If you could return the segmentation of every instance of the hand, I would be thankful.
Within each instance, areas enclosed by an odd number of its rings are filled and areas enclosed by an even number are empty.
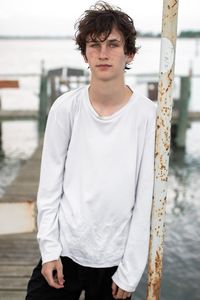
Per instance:
[[[45,263],[42,265],[42,269],[41,272],[44,277],[50,286],[54,288],[59,289],[64,287],[63,268],[61,260],[59,259],[60,260],[56,260]]]
[[[112,287],[112,296],[116,299],[125,299],[132,296],[130,295],[133,293],[129,292],[128,292],[124,290],[123,290],[116,285],[114,281],[113,280]]]

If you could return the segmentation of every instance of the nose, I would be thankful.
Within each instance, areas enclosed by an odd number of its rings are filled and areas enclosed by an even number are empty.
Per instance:
[[[102,44],[99,50],[100,50],[99,53],[99,59],[103,59],[103,60],[108,58],[108,53],[106,45],[104,45]]]

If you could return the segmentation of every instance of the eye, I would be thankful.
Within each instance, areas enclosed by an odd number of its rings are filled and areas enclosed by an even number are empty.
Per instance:
[[[93,48],[95,48],[99,47],[99,44],[97,43],[91,43],[89,46]]]
[[[115,48],[120,46],[116,43],[111,43],[110,46],[111,48]]]

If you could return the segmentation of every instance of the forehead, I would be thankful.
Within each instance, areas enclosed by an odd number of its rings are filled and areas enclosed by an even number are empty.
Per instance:
[[[122,41],[123,43],[124,39],[122,34],[118,29],[114,28],[113,28],[111,32],[105,40],[105,34],[103,33],[96,37],[96,38],[94,39],[98,41],[111,40],[115,40]],[[94,40],[92,37],[92,36],[91,34],[88,38],[88,41]]]
[[[118,30],[115,28],[113,28],[109,36],[108,35],[108,39],[115,39],[122,40],[123,38],[122,33]]]

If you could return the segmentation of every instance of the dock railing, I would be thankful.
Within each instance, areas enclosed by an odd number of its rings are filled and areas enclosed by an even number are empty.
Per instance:
[[[89,80],[89,74],[85,70],[67,67],[62,68],[54,69],[47,71],[43,67],[42,70],[40,82],[40,90],[39,97],[40,95],[39,118],[39,124],[40,132],[44,131],[45,126],[48,113],[53,103],[62,93],[83,85],[88,84]]]
[[[42,70],[40,73],[28,74],[0,74],[0,81],[11,80],[19,80],[17,81],[29,80],[34,82],[34,89],[32,84],[28,87],[31,92],[38,95],[39,99],[38,111],[10,111],[0,108],[0,122],[9,119],[23,119],[38,118],[38,125],[41,135],[43,134],[45,127],[48,113],[51,106],[58,96],[67,91],[89,83],[89,72],[82,69],[67,67],[63,67],[50,70],[45,70],[42,65]],[[172,144],[177,147],[181,148],[185,148],[186,142],[186,134],[187,130],[190,126],[190,121],[196,120],[200,120],[200,112],[189,111],[190,98],[193,82],[200,79],[200,75],[175,75],[174,94],[174,100],[172,122],[171,132]],[[138,74],[128,73],[125,75],[127,83],[133,86],[153,101],[157,101],[158,89],[158,74]]]
[[[51,106],[56,99],[64,92],[89,83],[89,73],[88,73],[81,69],[68,68],[64,67],[47,71],[43,70],[41,75],[40,86],[39,128],[42,133],[44,130],[48,113]],[[188,110],[190,97],[191,83],[191,76],[177,76],[177,83],[176,94],[174,98],[173,116],[172,123],[172,133],[173,145],[183,148],[185,147],[186,135],[187,128],[189,127],[188,118]],[[139,86],[144,94],[153,101],[157,102],[158,88],[158,75],[154,74],[143,74],[137,75],[131,74],[127,74],[126,77],[127,82]]]

